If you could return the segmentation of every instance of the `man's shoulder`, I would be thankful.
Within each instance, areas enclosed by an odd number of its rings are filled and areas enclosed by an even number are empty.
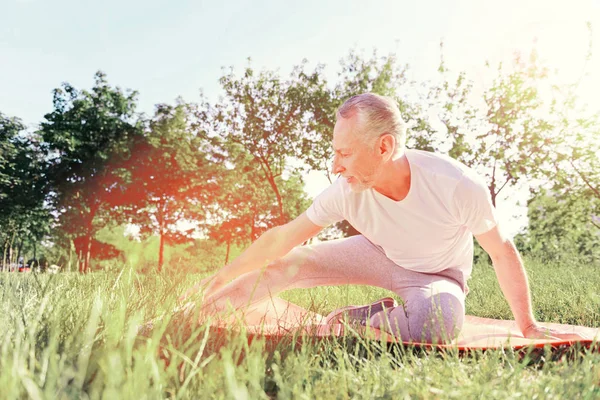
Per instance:
[[[405,152],[411,165],[417,168],[423,173],[427,175],[432,175],[436,177],[459,181],[466,175],[470,175],[474,172],[469,167],[445,154],[420,150],[410,149]]]

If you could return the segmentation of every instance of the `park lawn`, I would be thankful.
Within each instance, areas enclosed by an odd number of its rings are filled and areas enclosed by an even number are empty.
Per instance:
[[[265,352],[265,342],[255,340],[250,346],[244,338],[231,339],[223,347],[213,347],[210,333],[202,326],[195,329],[190,340],[180,344],[173,335],[160,342],[160,328],[150,340],[136,337],[137,325],[171,310],[178,293],[200,276],[175,277],[164,275],[140,275],[128,267],[119,272],[98,272],[83,276],[72,273],[45,275],[5,273],[0,276],[0,398],[132,398],[136,399],[179,398],[488,398],[600,398],[600,354],[586,352],[571,359],[531,361],[509,351],[493,351],[460,357],[457,353],[422,353],[411,351],[383,352],[377,343],[366,346],[349,345],[350,341],[292,344],[287,343]],[[533,296],[535,313],[539,320],[600,327],[600,266],[573,262],[563,263],[526,260]],[[342,305],[366,303],[389,293],[376,288],[343,286],[291,291],[281,297],[318,312],[326,313]],[[467,303],[467,314],[496,318],[513,318],[495,279],[493,268],[483,262],[475,265]],[[168,353],[170,362],[167,366],[162,355]]]

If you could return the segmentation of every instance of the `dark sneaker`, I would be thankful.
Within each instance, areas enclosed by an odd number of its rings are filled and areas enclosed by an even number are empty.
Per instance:
[[[326,316],[326,324],[332,324],[339,323],[343,321],[358,323],[365,326],[370,317],[386,309],[390,309],[399,306],[396,300],[390,297],[385,297],[374,302],[368,305],[360,306],[348,306],[334,310]]]

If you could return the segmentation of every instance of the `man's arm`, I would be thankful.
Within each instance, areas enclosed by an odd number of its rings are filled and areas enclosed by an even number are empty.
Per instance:
[[[520,256],[512,241],[502,234],[497,226],[486,233],[476,236],[477,241],[490,256],[502,291],[509,304],[516,321],[524,336],[529,338],[582,339],[580,335],[548,329],[541,326],[537,323],[533,315],[530,292],[527,276]]]
[[[476,236],[477,240],[481,246],[490,256],[502,291],[508,302],[512,312],[519,327],[523,333],[530,327],[536,323],[532,310],[530,291],[527,276],[522,261],[516,248],[510,239],[506,238],[497,227],[483,234]]]
[[[272,228],[263,234],[253,243],[238,257],[234,261],[220,269],[216,274],[206,279],[195,286],[186,293],[181,300],[199,290],[202,286],[206,286],[204,295],[207,296],[226,284],[231,280],[245,273],[259,269],[265,266],[269,263],[284,256],[295,247],[303,243],[320,232],[324,228],[311,222],[304,212],[298,217],[292,221],[284,225]]]

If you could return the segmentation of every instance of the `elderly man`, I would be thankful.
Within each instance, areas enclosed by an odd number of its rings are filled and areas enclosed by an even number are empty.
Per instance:
[[[466,166],[446,156],[405,148],[406,130],[396,103],[392,99],[369,93],[351,97],[339,108],[333,134],[334,161],[333,172],[342,176],[317,197],[309,208],[293,221],[267,231],[234,261],[187,293],[204,287],[204,306],[222,310],[228,304],[236,308],[260,301],[283,290],[328,285],[356,284],[376,286],[395,292],[404,301],[401,307],[390,297],[365,306],[351,306],[332,312],[328,318],[334,321],[342,317],[392,332],[405,340],[436,342],[451,340],[461,329],[465,311],[466,281],[472,270],[473,234],[491,258],[502,290],[524,336],[569,338],[574,335],[540,328],[533,316],[526,274],[515,246],[498,227],[498,220],[486,185],[480,177]],[[299,246],[329,225],[347,219],[362,235],[305,246]]]

